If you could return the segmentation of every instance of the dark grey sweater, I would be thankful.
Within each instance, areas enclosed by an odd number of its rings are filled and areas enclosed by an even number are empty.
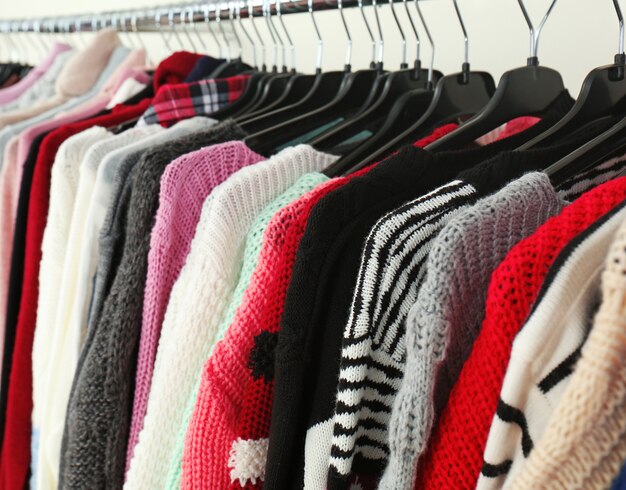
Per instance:
[[[150,234],[158,207],[160,178],[168,164],[180,156],[212,144],[243,138],[244,134],[233,122],[225,122],[208,130],[191,134],[153,148],[143,154],[127,180],[128,189],[119,197],[127,199],[127,212],[118,214],[117,230],[125,230],[118,238],[123,245],[115,249],[111,264],[119,264],[112,283],[96,323],[91,325],[82,351],[69,400],[62,449],[59,487],[65,489],[119,489],[123,486],[126,450],[132,404],[137,347],[141,325],[142,306],[147,269]],[[123,210],[126,206],[124,201],[119,208]]]

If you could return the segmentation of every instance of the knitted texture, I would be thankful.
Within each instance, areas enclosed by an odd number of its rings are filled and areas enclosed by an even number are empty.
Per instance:
[[[241,168],[257,162],[259,158],[240,143],[232,142],[193,152],[182,156],[167,167],[160,181],[159,207],[151,233],[146,282],[143,304],[142,320],[133,406],[133,414],[127,452],[126,469],[128,469],[145,414],[160,331],[171,289],[183,266],[197,225],[204,200],[217,185]]]
[[[564,205],[556,195],[548,179],[542,174],[532,173],[510,184],[499,192],[480,201],[451,220],[434,241],[425,266],[425,279],[406,321],[406,366],[402,366],[404,373],[389,422],[389,462],[381,481],[381,488],[398,489],[411,487],[417,459],[424,449],[434,422],[468,354],[483,317],[485,299],[491,273],[512,247],[522,238],[531,234],[548,218],[558,213]],[[471,288],[472,295],[462,294]]]
[[[52,363],[51,359],[56,352],[52,347],[51,341],[54,337],[54,320],[58,304],[60,285],[63,280],[63,270],[70,233],[72,212],[77,192],[79,177],[79,167],[83,158],[91,146],[104,138],[108,138],[111,134],[102,127],[93,127],[66,140],[59,148],[52,168],[50,192],[50,202],[46,225],[42,241],[42,255],[39,274],[39,295],[37,309],[37,321],[34,335],[32,356],[33,372],[33,401],[32,424],[33,438],[38,438],[43,417],[49,407],[45,404],[46,383]],[[56,486],[46,475],[51,471],[55,474],[58,470],[58,463],[50,468],[38,462],[38,454],[34,451],[31,457],[31,480],[45,487]],[[34,483],[33,488],[39,488]]]
[[[46,386],[42,403],[45,410],[41,426],[40,438],[42,450],[38,455],[43,458],[40,464],[48,468],[51,486],[58,486],[61,441],[71,387],[80,353],[81,340],[84,336],[98,256],[98,236],[108,199],[109,184],[106,177],[106,170],[120,152],[162,129],[158,127],[146,128],[133,128],[92,146],[80,166],[80,175],[77,200],[75,204],[71,227],[72,246],[67,256],[62,284],[64,299],[55,321],[52,334],[47,340],[50,351],[50,364],[44,380]]]
[[[262,488],[273,391],[272,372],[264,377],[254,377],[248,364],[256,336],[272,337],[278,332],[280,319],[298,245],[304,231],[308,216],[314,206],[322,197],[350,180],[351,176],[333,179],[317,187],[282,209],[272,218],[264,234],[258,263],[228,332],[228,339],[233,340],[241,338],[241,343],[232,343],[226,339],[219,344],[204,369],[202,379],[206,385],[200,394],[217,392],[211,404],[201,404],[189,430],[192,435],[198,419],[206,414],[211,417],[219,415],[219,419],[229,424],[231,446],[240,440],[239,445],[265,449],[256,467],[258,473],[250,474],[245,488]],[[272,348],[258,351],[257,364],[273,366],[273,353]],[[231,469],[212,463],[207,472],[211,475],[218,475]],[[220,393],[228,393],[227,388],[236,389],[236,396],[225,396]],[[243,483],[235,479],[229,487],[241,488]],[[238,346],[237,350],[231,352],[227,350],[226,345]],[[183,474],[183,486],[188,486],[186,470]],[[229,364],[222,364],[223,357],[229,354]],[[183,460],[185,469],[191,462]],[[368,169],[355,174],[355,176],[365,173]]]
[[[619,178],[600,186],[585,194],[539,228],[536,233],[518,243],[509,253],[492,275],[487,296],[485,318],[476,341],[455,385],[418,471],[415,488],[474,488],[481,468],[483,454],[490,425],[496,410],[498,398],[510,354],[513,339],[525,319],[547,273],[559,252],[573,238],[614,207],[626,197],[626,178]]]
[[[590,333],[582,349],[581,357],[559,404],[550,418],[545,432],[532,452],[522,470],[512,484],[511,489],[607,489],[618,474],[626,457],[626,341],[624,334],[626,327],[626,223],[622,223],[606,259],[606,268],[602,275],[602,300],[600,310],[596,316]]]
[[[410,202],[380,218],[365,241],[358,277],[347,324],[344,329],[338,385],[333,420],[333,435],[330,462],[331,467],[341,475],[349,475],[355,456],[359,455],[371,461],[385,461],[388,455],[386,430],[395,394],[402,376],[405,358],[404,321],[410,307],[414,302],[423,277],[423,266],[434,237],[448,221],[464,209],[464,205],[475,198],[477,191],[474,187],[459,181],[455,181]],[[317,437],[307,437],[307,445],[317,446]]]
[[[92,328],[98,321],[104,301],[112,283],[114,274],[122,252],[126,216],[129,199],[123,197],[125,185],[130,182],[129,175],[147,148],[174,140],[182,136],[210,128],[214,125],[215,121],[205,118],[193,118],[182,121],[170,128],[127,148],[125,155],[116,168],[114,173],[109,206],[104,217],[99,238],[99,253],[96,278],[92,297],[88,328]]]
[[[481,489],[494,489],[506,487],[522,469],[524,462],[545,430],[553,409],[557,407],[568,384],[586,338],[599,300],[600,278],[611,243],[626,214],[623,203],[572,240],[559,255],[549,271],[531,314],[514,340],[495,416],[492,422],[485,449],[483,465],[477,486]]]
[[[22,490],[27,481],[27,475],[30,459],[30,447],[32,400],[32,351],[37,309],[39,268],[41,259],[41,247],[48,211],[51,171],[56,153],[60,145],[69,137],[95,125],[112,125],[119,124],[140,114],[146,103],[126,108],[119,108],[111,114],[64,126],[46,136],[41,146],[36,165],[28,208],[23,287],[9,379],[5,430],[0,460],[0,487],[10,489]]]
[[[241,137],[241,132],[231,124],[224,124],[206,131],[198,132],[152,148],[144,154],[133,170],[131,199],[128,211],[124,246],[116,275],[109,294],[105,301],[99,322],[89,332],[76,373],[67,411],[62,458],[60,486],[64,488],[120,488],[123,481],[127,440],[129,428],[135,358],[139,333],[151,229],[158,206],[158,193],[160,178],[171,161],[183,154],[210,144]]]
[[[168,480],[168,488],[180,488],[182,462],[191,462],[185,468],[194,486],[208,485],[209,488],[226,488],[229,482],[227,464],[231,441],[226,441],[218,435],[224,432],[221,411],[218,417],[212,416],[210,424],[205,423],[202,415],[206,412],[205,404],[219,402],[219,393],[215,396],[207,386],[203,375],[199,389],[193,396],[194,406],[187,410],[184,426],[185,431],[180,434],[177,441],[177,448]],[[251,282],[251,277],[258,263],[265,230],[275,214],[310,190],[329,179],[321,173],[311,173],[304,175],[293,185],[269,204],[256,219],[247,236],[241,273],[223,321],[218,330],[218,337],[223,339],[217,343],[213,352],[203,367],[203,373],[207,371],[210,364],[216,362],[231,362],[232,354],[224,360],[224,354],[219,354],[220,349],[237,349],[241,339],[236,333],[233,338],[230,327],[241,304],[245,293]],[[224,477],[221,482],[213,474]],[[187,454],[183,460],[183,448]],[[185,438],[190,442],[186,445]],[[229,382],[234,378],[228,378]]]
[[[222,321],[240,274],[245,237],[255,219],[268,203],[294,183],[301,174],[322,170],[333,157],[321,154],[306,146],[299,146],[284,151],[267,161],[242,169],[213,191],[205,202],[187,260],[172,290],[164,320],[155,363],[152,383],[144,425],[127,475],[126,488],[158,488],[165,483],[167,468],[164,462],[170,462],[174,456],[176,435],[183,429],[185,407],[192,397],[204,364],[217,337],[217,329]]]

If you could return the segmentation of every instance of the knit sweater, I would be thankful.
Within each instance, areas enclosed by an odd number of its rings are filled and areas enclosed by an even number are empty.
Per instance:
[[[46,382],[51,368],[51,359],[57,352],[52,346],[55,333],[54,326],[59,297],[59,292],[64,276],[63,272],[70,235],[72,212],[77,193],[80,164],[91,146],[109,137],[110,133],[103,128],[97,126],[71,137],[62,144],[57,153],[51,176],[49,211],[42,241],[42,254],[39,275],[39,295],[37,307],[37,319],[33,343],[32,361],[33,369],[33,391],[31,476],[31,488],[47,488],[56,486],[48,475],[58,473],[58,457],[55,464],[48,466],[44,463],[45,459],[38,460],[38,453],[33,449],[39,446],[40,429],[44,414],[49,407],[45,403]]]
[[[48,212],[51,170],[58,147],[69,137],[95,125],[112,125],[119,124],[138,115],[144,108],[146,103],[131,107],[119,107],[110,114],[62,127],[45,137],[41,146],[34,173],[28,208],[23,286],[9,378],[5,428],[0,463],[0,486],[9,489],[22,489],[26,483],[30,457],[30,451],[32,400],[32,362],[31,358],[37,310],[39,267],[41,258],[41,245]]]
[[[531,314],[514,340],[495,415],[491,425],[485,449],[483,465],[477,487],[483,489],[502,488],[519,474],[528,455],[545,430],[550,417],[568,384],[590,327],[593,314],[599,302],[600,275],[612,240],[626,216],[624,205],[620,205],[599,220],[569,243],[559,255],[550,269],[535,303]]]
[[[252,274],[257,266],[265,232],[271,220],[275,214],[310,190],[328,180],[322,173],[310,173],[304,175],[293,185],[270,203],[256,219],[247,236],[241,274],[223,321],[218,329],[220,340],[202,369],[203,377],[194,399],[193,415],[184,424],[185,430],[177,442],[177,449],[181,448],[181,453],[177,453],[171,466],[175,470],[168,480],[168,489],[180,488],[181,468],[185,473],[185,482],[182,486],[207,486],[211,488],[227,488],[231,480],[228,466],[230,449],[232,441],[228,437],[228,430],[232,423],[226,416],[228,412],[223,411],[224,394],[212,391],[206,383],[204,374],[210,370],[210,364],[223,362],[228,370],[236,360],[231,353],[231,349],[240,349],[242,339],[241,332],[234,332],[230,326],[234,325],[235,313],[241,305],[244,294],[250,284]],[[211,412],[210,418],[206,419],[207,404],[217,403],[220,410]],[[231,383],[236,379],[234,372],[232,377],[224,378],[223,383]],[[185,451],[184,460],[182,452],[183,447]],[[185,444],[186,433],[188,442]]]
[[[488,290],[485,316],[478,337],[453,389],[418,470],[415,488],[475,488],[482,463],[482,459],[490,425],[496,411],[498,399],[510,354],[514,337],[525,320],[551,265],[566,244],[626,198],[626,178],[621,177],[602,185],[584,194],[557,216],[550,219],[533,234],[516,245],[493,273]]]
[[[558,198],[548,179],[543,174],[531,173],[510,184],[497,193],[481,200],[473,206],[466,208],[447,224],[435,239],[424,266],[424,280],[406,321],[406,365],[399,367],[404,373],[394,404],[389,426],[389,461],[380,484],[382,488],[411,488],[417,458],[424,449],[432,427],[477,333],[484,311],[484,301],[491,273],[512,247],[522,238],[531,234],[548,218],[558,213],[565,204]],[[471,288],[473,295],[462,294]]]
[[[423,194],[453,178],[457,172],[495,154],[501,149],[540,130],[536,127],[525,134],[485,147],[447,155],[432,155],[413,147],[404,149],[368,173],[325,197],[311,215],[299,249],[281,323],[276,362],[276,380],[265,482],[270,488],[298,486],[310,480],[304,473],[307,448],[317,447],[317,453],[330,456],[330,444],[317,445],[317,441],[326,440],[332,431],[332,416],[335,400],[342,333],[346,323],[358,273],[362,247],[368,234],[379,218],[403,203]]]
[[[50,363],[42,381],[45,387],[41,405],[45,410],[40,429],[40,445],[44,450],[38,454],[44,459],[40,462],[48,467],[51,486],[57,487],[60,458],[61,440],[69,395],[80,351],[81,339],[84,334],[98,254],[97,239],[102,223],[103,209],[106,209],[107,195],[106,170],[115,160],[115,155],[129,146],[161,130],[161,128],[155,126],[143,128],[134,128],[93,145],[80,166],[80,176],[70,231],[70,241],[63,274],[58,313],[50,336],[45,339],[50,350]]]
[[[142,319],[131,429],[128,446],[126,464],[128,469],[145,414],[161,327],[172,287],[184,265],[198,222],[204,201],[214,188],[240,169],[258,161],[257,156],[247,151],[244,145],[234,142],[215,146],[182,156],[169,166],[161,179],[159,205],[151,235],[146,286],[144,295]]]
[[[375,466],[384,464],[388,453],[388,426],[394,400],[403,375],[406,357],[405,342],[405,320],[411,307],[415,302],[426,272],[425,263],[437,234],[450,219],[462,212],[461,204],[498,189],[509,180],[528,170],[541,168],[581,144],[574,140],[547,149],[512,155],[504,154],[459,176],[459,181],[443,187],[390,213],[376,224],[366,242],[349,320],[344,335],[335,413],[330,481],[346,479],[342,475],[352,474],[351,479],[359,478],[362,485],[367,485],[366,480],[379,477]],[[461,327],[451,333],[452,352],[446,358],[447,376],[436,389],[435,413],[439,412],[459,371],[477,332],[479,321],[466,328]],[[596,181],[603,182],[620,172],[622,165],[610,163]],[[485,293],[490,273],[499,262],[495,257],[489,267],[483,262],[482,280]],[[439,347],[431,341],[432,337],[426,331],[422,336],[422,342],[437,351]],[[440,376],[436,369],[425,374],[426,383],[434,383],[433,376]],[[417,417],[427,425],[432,423],[432,414],[426,413]],[[447,341],[447,332],[435,330],[435,338]],[[481,281],[475,276],[469,282],[473,291]],[[533,218],[528,218],[524,212],[516,219],[532,223]],[[482,315],[482,308],[479,302],[475,307],[476,315]],[[437,310],[430,302],[426,308],[430,313]],[[537,227],[542,221],[541,214],[533,226]],[[505,256],[506,250],[500,249],[499,258]],[[412,479],[403,481],[404,486],[410,486]],[[511,237],[508,248],[516,242]],[[441,307],[441,298],[434,302]],[[389,488],[398,488],[394,481]],[[468,314],[464,319],[472,322]],[[438,287],[445,285],[437,281]]]
[[[626,345],[624,337],[626,325],[625,297],[626,293],[626,223],[622,222],[606,260],[606,268],[602,275],[602,300],[599,312],[595,317],[591,331],[582,349],[580,358],[563,395],[548,422],[546,430],[534,448],[522,470],[510,485],[511,489],[607,489],[619,472],[626,455]]]
[[[140,161],[133,169],[131,197],[127,217],[126,235],[117,273],[98,322],[88,333],[74,381],[67,411],[62,452],[60,484],[63,488],[120,488],[123,482],[126,447],[132,402],[132,382],[135,364],[134,359],[140,330],[143,293],[145,282],[150,233],[158,206],[158,191],[160,179],[167,165],[178,156],[209,144],[240,137],[242,133],[230,124],[224,124],[203,132],[192,134],[152,148],[143,155]]]
[[[265,206],[295,182],[301,174],[325,168],[333,157],[315,152],[311,147],[302,146],[285,150],[267,161],[242,169],[215,190],[204,204],[201,216],[186,263],[172,290],[162,329],[154,370],[152,385],[144,424],[127,477],[126,488],[159,488],[168,474],[161,461],[171,461],[174,455],[176,434],[183,429],[185,408],[191,401],[200,376],[202,366],[208,357],[213,344],[219,339],[217,329],[221,323],[241,272],[241,260],[245,238],[251,225]]]
[[[208,129],[214,125],[215,121],[208,118],[189,118],[169,128],[126,148],[124,156],[113,170],[111,194],[99,237],[99,242],[96,278],[91,301],[88,326],[97,324],[102,308],[105,299],[111,286],[123,245],[122,239],[124,235],[126,215],[130,193],[124,198],[122,197],[125,186],[130,182],[129,175],[134,167],[148,148],[168,142],[188,134]]]

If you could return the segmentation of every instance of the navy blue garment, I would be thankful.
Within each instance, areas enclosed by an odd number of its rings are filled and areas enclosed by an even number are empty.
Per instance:
[[[226,61],[223,59],[214,58],[209,56],[202,56],[196,63],[191,71],[184,80],[184,83],[189,83],[198,81],[209,78],[211,74],[218,67]]]

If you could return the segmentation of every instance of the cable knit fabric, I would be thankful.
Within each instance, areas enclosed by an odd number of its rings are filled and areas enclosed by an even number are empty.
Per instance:
[[[28,215],[24,256],[23,292],[21,298],[9,379],[6,418],[0,467],[1,488],[21,490],[27,483],[27,475],[30,462],[31,417],[32,413],[32,351],[36,317],[42,240],[48,212],[51,171],[56,153],[60,145],[69,137],[95,125],[109,126],[121,123],[136,116],[147,104],[140,104],[130,107],[120,107],[112,113],[95,118],[64,126],[50,133],[43,139],[33,176],[32,187],[28,205]]]
[[[222,344],[229,342],[223,335],[228,335],[229,328],[233,321],[236,311],[242,303],[243,296],[250,283],[251,277],[257,264],[262,244],[262,237],[271,219],[279,210],[288,205],[316,186],[328,180],[322,173],[310,173],[303,176],[292,186],[270,203],[257,218],[246,238],[242,270],[239,280],[227,309],[223,322],[218,328],[218,337],[223,339],[215,345],[215,350],[219,349]],[[209,425],[204,424],[197,426],[192,421],[196,418],[196,414],[204,410],[203,405],[207,401],[202,392],[204,388],[204,378],[192,397],[193,402],[186,410],[185,415],[184,430],[179,433],[173,463],[170,467],[170,474],[168,478],[168,488],[173,489],[181,487],[181,475],[184,461],[193,461],[191,469],[198,468],[198,461],[205,461],[206,448],[202,448],[199,456],[193,454],[183,460],[183,451],[188,454],[193,453],[198,449],[197,445],[185,444],[186,436],[191,440],[199,437],[193,431],[201,431],[200,437],[206,442],[207,435],[203,433],[211,427],[211,434],[209,438],[212,442],[210,461],[218,464],[226,472],[227,466],[229,446],[223,444],[221,448],[213,428],[220,426],[217,418]],[[216,485],[215,480],[209,477],[204,473],[198,476],[197,483],[213,481],[212,485]],[[215,356],[220,356],[213,352],[203,367],[204,372]],[[210,468],[207,460],[206,466],[202,463],[201,468],[206,471]]]
[[[626,198],[626,178],[622,177],[597,187],[585,194],[543,225],[531,236],[518,243],[508,254],[492,275],[487,296],[485,317],[478,337],[453,389],[425,455],[418,467],[415,488],[475,488],[482,464],[482,459],[490,425],[497,408],[498,398],[511,350],[513,339],[526,318],[550,267],[566,244]]]
[[[603,217],[574,239],[558,256],[547,275],[532,312],[514,341],[497,408],[488,436],[482,469],[476,488],[495,489],[503,488],[519,474],[524,462],[545,430],[551,414],[561,398],[568,384],[591,325],[593,315],[599,302],[600,277],[610,245],[626,214],[624,203]]]
[[[130,463],[146,410],[154,364],[161,328],[171,290],[185,262],[198,222],[204,201],[214,188],[240,169],[258,161],[258,157],[238,141],[214,146],[184,155],[168,166],[160,182],[159,205],[151,235],[147,274],[143,305],[141,333],[140,337],[132,421],[126,460],[127,470]]]
[[[58,450],[56,463],[46,466],[44,454],[38,462],[38,451],[34,450],[39,444],[40,429],[42,421],[48,407],[45,402],[46,383],[51,365],[51,359],[55,353],[51,346],[51,341],[54,337],[54,326],[59,296],[59,287],[63,279],[63,271],[70,234],[72,212],[77,192],[79,179],[79,168],[90,147],[102,140],[109,138],[110,133],[102,127],[93,127],[66,140],[59,148],[52,169],[49,212],[42,242],[42,255],[39,274],[39,295],[37,309],[37,321],[34,336],[32,357],[33,369],[33,401],[31,457],[31,488],[48,488],[57,486],[49,475],[58,473]]]
[[[425,265],[424,280],[406,321],[406,363],[389,424],[389,461],[380,484],[382,488],[396,489],[411,488],[419,455],[424,451],[432,428],[443,407],[475,339],[483,319],[485,301],[491,273],[514,245],[523,238],[531,234],[551,216],[558,214],[566,204],[556,193],[545,174],[531,173],[510,184],[497,193],[480,201],[450,221],[435,240]],[[570,193],[571,184],[565,189],[560,189],[561,195]],[[461,293],[471,289],[472,295]],[[589,188],[596,181],[586,183]]]
[[[221,323],[241,273],[241,262],[245,237],[257,216],[269,203],[290,186],[304,173],[322,170],[333,157],[316,152],[308,146],[298,146],[281,152],[267,161],[242,169],[213,191],[205,203],[187,261],[173,288],[163,324],[155,365],[147,412],[127,477],[125,488],[161,488],[165,483],[167,469],[162,462],[171,462],[174,456],[176,435],[184,428],[184,412],[187,404],[192,403],[194,391],[201,374],[201,369],[218,337],[217,329]]]
[[[125,241],[117,272],[109,294],[105,301],[99,322],[89,331],[75,376],[67,411],[62,456],[60,487],[65,488],[120,488],[123,482],[126,448],[132,402],[132,376],[141,321],[141,313],[149,247],[150,233],[158,206],[158,189],[161,176],[171,161],[181,155],[210,144],[241,137],[241,132],[232,124],[224,124],[152,148],[143,155],[139,163],[133,168],[131,200],[128,211]]]
[[[545,431],[518,475],[509,487],[514,490],[523,489],[561,489],[565,490],[590,489],[607,489],[618,474],[626,457],[626,344],[625,334],[626,325],[626,222],[622,222],[606,260],[606,268],[602,274],[601,305],[565,392],[549,420]]]

